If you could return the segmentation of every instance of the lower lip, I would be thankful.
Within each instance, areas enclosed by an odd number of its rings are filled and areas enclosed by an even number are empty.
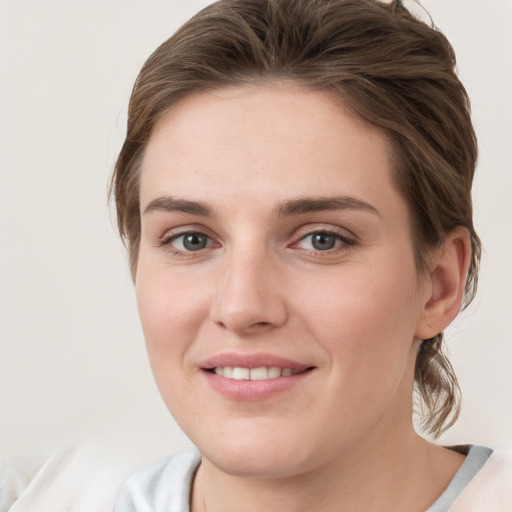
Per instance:
[[[309,370],[299,374],[294,375],[263,380],[237,380],[228,378],[206,371],[202,371],[208,383],[214,391],[227,398],[232,400],[245,401],[256,401],[266,399],[291,389],[300,383],[310,375],[313,371]]]

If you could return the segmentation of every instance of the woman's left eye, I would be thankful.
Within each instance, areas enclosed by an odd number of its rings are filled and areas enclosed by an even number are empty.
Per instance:
[[[336,248],[342,245],[353,245],[353,241],[337,233],[326,231],[316,231],[306,235],[299,240],[296,245],[304,249],[316,251],[328,251]]]

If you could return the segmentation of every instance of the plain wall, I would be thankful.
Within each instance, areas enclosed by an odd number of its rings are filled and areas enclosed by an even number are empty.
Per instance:
[[[138,70],[154,48],[207,1],[159,0],[58,1],[54,0],[0,0],[0,455],[28,453],[57,444],[72,436],[113,424],[121,426],[117,433],[133,430],[122,442],[157,455],[187,443],[160,400],[149,369],[125,255],[117,236],[106,196],[108,178],[124,134],[127,101]],[[512,3],[508,0],[477,1],[465,0],[424,0],[424,6],[453,43],[458,56],[460,75],[470,94],[481,151],[475,186],[475,218],[484,246],[479,295],[474,304],[448,332],[449,351],[464,393],[463,413],[458,424],[443,440],[448,443],[474,442],[496,446],[512,445],[512,358],[511,327],[512,309],[512,197]]]

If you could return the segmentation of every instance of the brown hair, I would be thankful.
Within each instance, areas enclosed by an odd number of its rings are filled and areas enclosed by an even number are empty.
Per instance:
[[[111,184],[117,207],[119,231],[128,248],[132,274],[135,278],[140,235],[139,173],[142,156],[156,123],[181,99],[188,95],[217,88],[285,79],[315,90],[326,90],[337,94],[356,115],[383,130],[391,141],[396,185],[407,201],[412,215],[412,236],[419,272],[426,271],[428,251],[443,244],[444,235],[457,226],[466,226],[471,236],[472,254],[465,292],[465,305],[470,302],[476,290],[480,243],[472,222],[471,186],[477,157],[476,140],[470,117],[469,101],[465,90],[455,73],[455,54],[442,32],[413,17],[398,1],[386,4],[373,0],[220,0],[199,12],[153,53],[143,67],[135,83],[129,106],[127,134],[116,164]],[[443,332],[422,343],[416,362],[415,381],[421,405],[424,428],[436,436],[455,422],[460,409],[458,384],[452,367],[443,352]]]

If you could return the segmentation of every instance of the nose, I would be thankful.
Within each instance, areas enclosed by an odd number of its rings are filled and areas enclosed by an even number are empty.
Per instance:
[[[220,327],[240,336],[246,336],[266,332],[282,325],[286,322],[288,314],[285,294],[280,281],[280,270],[274,260],[263,251],[253,251],[249,250],[234,251],[226,258],[225,265],[217,280],[216,295],[211,310],[211,318]]]

